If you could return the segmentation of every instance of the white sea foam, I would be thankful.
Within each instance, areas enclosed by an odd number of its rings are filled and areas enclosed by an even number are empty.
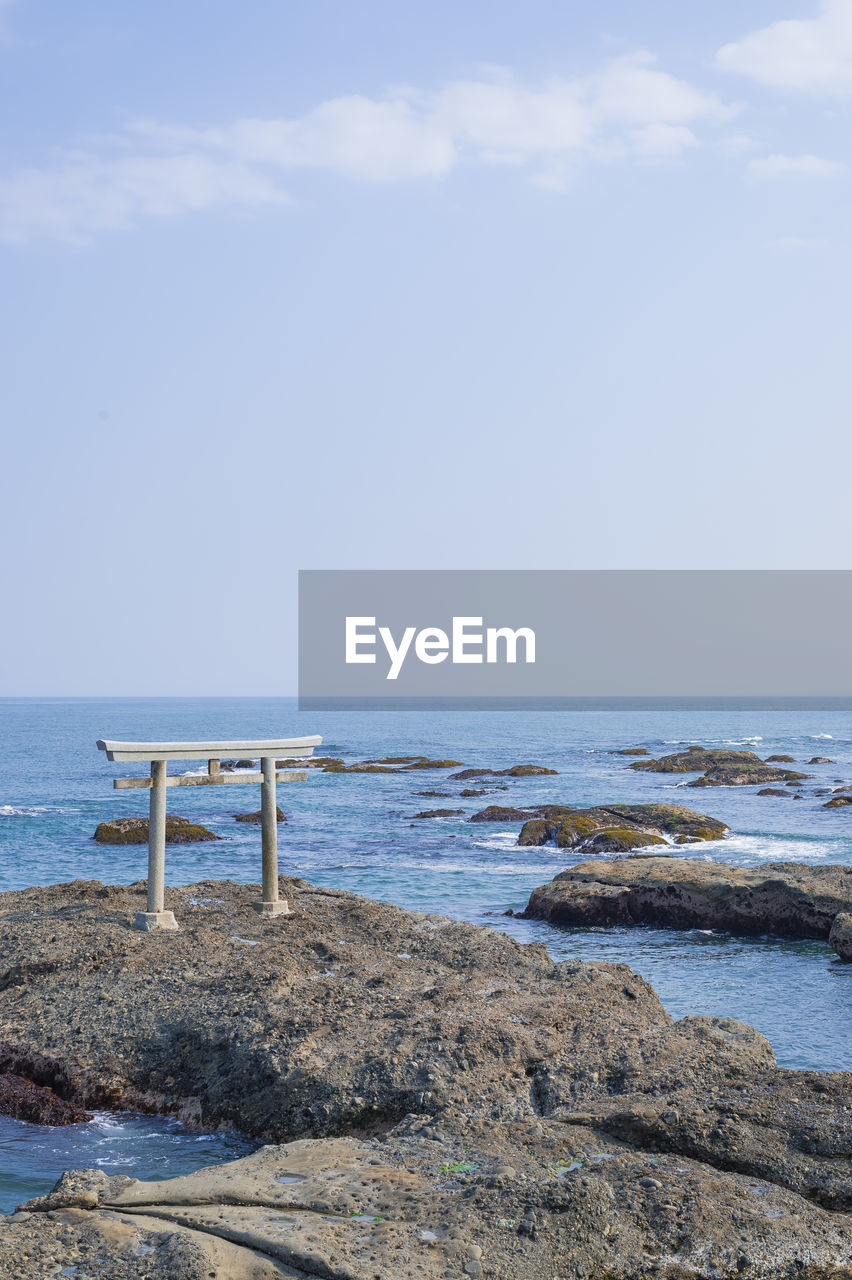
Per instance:
[[[11,805],[0,805],[0,816],[6,817],[21,816],[37,816],[49,811],[49,806],[25,806],[19,807]]]
[[[710,842],[701,845],[702,852],[709,850],[710,859],[719,858],[727,862],[800,861],[843,861],[842,853],[844,844],[842,840],[818,840],[762,835],[741,835],[733,834],[723,840]],[[695,856],[690,852],[684,856]]]
[[[494,850],[503,852],[518,847],[518,832],[508,832],[506,833],[496,833],[490,837],[472,842],[474,848]]]
[[[826,733],[818,733],[814,734],[808,735],[809,738],[817,740],[822,739],[829,740],[833,740],[834,735]]]

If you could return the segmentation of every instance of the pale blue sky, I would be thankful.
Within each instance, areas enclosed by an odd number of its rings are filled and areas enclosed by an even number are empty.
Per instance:
[[[0,189],[4,452],[1,534],[5,557],[0,694],[293,693],[297,568],[849,568],[850,132],[852,0],[723,0],[708,6],[673,0],[565,0],[218,2],[0,0],[0,93],[4,125]]]

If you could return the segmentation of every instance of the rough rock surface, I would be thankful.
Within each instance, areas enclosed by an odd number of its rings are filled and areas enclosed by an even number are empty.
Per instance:
[[[633,1280],[652,1275],[684,1280],[688,1277],[833,1280],[849,1274],[844,1261],[852,1241],[847,1215],[828,1211],[767,1180],[714,1169],[690,1157],[668,1152],[648,1156],[626,1141],[566,1122],[509,1123],[457,1120],[439,1124],[428,1114],[411,1115],[380,1139],[343,1138],[269,1146],[242,1160],[160,1183],[109,1177],[93,1169],[62,1178],[52,1194],[30,1203],[19,1219],[0,1228],[2,1280],[27,1274],[35,1254],[79,1262],[88,1275],[104,1274],[97,1251],[110,1259],[109,1277],[163,1280],[265,1280],[321,1276],[329,1280],[437,1280],[480,1277],[498,1280]]]
[[[524,915],[556,922],[587,925],[648,924],[671,928],[710,928],[748,935],[773,933],[784,936],[827,939],[837,913],[852,909],[852,867],[839,865],[815,867],[796,863],[769,863],[753,868],[667,856],[640,856],[580,864],[557,875],[553,881],[533,891]]]
[[[808,775],[770,765],[751,751],[733,751],[725,749],[708,749],[698,746],[691,746],[685,750],[654,759],[633,761],[629,767],[634,770],[668,773],[701,772],[702,776],[687,783],[689,787],[724,786],[765,784],[777,781],[794,782],[805,779]]]
[[[852,797],[839,795],[825,803],[823,807],[833,809],[846,807],[852,805]]]
[[[553,841],[558,847],[599,852],[621,852],[652,845],[680,844],[721,839],[728,829],[724,823],[679,805],[651,804],[632,805],[617,804],[583,809],[572,809],[567,806],[546,806],[526,822],[519,836],[519,845],[541,845]]]
[[[102,844],[125,845],[148,844],[148,818],[120,818],[99,823],[94,834],[95,841]],[[200,824],[193,823],[182,817],[166,815],[166,843],[177,844],[216,840],[221,838]]]
[[[236,813],[233,815],[236,821],[244,823],[253,823],[260,824],[262,821],[262,809],[247,813]],[[276,821],[280,823],[288,821],[280,806],[276,806]]]
[[[464,809],[454,809],[446,808],[444,809],[436,809],[420,812],[412,816],[415,819],[427,819],[449,817],[463,815]]]
[[[845,961],[852,961],[852,914],[847,911],[839,913],[833,921],[829,935],[829,942],[839,958]]]
[[[37,1085],[19,1075],[7,1074],[0,1076],[0,1114],[31,1123],[50,1126],[62,1126],[87,1121],[92,1118],[84,1109],[57,1096],[51,1089]]]
[[[625,965],[551,960],[541,945],[522,946],[493,930],[399,909],[281,877],[294,915],[265,921],[252,910],[258,887],[212,881],[165,892],[180,931],[139,933],[129,927],[145,891],[86,882],[0,894],[0,998],[3,1004],[1,1064],[85,1105],[148,1108],[204,1125],[232,1124],[279,1146],[189,1178],[144,1185],[95,1173],[68,1177],[27,1215],[0,1222],[0,1278],[47,1275],[72,1264],[91,1277],[190,1280],[323,1276],[328,1280],[424,1280],[471,1276],[504,1280],[635,1280],[652,1273],[673,1280],[798,1277],[839,1280],[852,1257],[852,1118],[849,1074],[781,1071],[763,1036],[724,1017],[671,1020],[651,988]]]

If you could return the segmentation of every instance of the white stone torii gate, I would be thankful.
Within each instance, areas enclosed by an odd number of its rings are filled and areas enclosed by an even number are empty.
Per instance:
[[[150,761],[150,775],[142,778],[117,778],[112,782],[115,789],[150,788],[148,849],[147,911],[137,913],[133,927],[140,930],[178,929],[173,912],[164,910],[164,875],[166,820],[166,789],[170,787],[254,783],[261,783],[262,851],[262,900],[254,905],[259,914],[270,917],[289,914],[288,901],[279,898],[277,845],[276,782],[305,781],[307,771],[281,772],[276,771],[276,760],[310,756],[323,739],[315,735],[310,737],[259,741],[142,743],[99,740],[96,745],[113,762]],[[168,760],[207,760],[207,774],[167,776]],[[260,758],[261,773],[240,770],[230,773],[221,771],[221,759],[233,756]]]

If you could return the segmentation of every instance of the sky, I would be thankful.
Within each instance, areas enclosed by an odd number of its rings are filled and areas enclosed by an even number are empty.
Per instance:
[[[145,0],[0,0],[0,347],[3,436],[0,518],[5,584],[0,646],[0,696],[289,694],[295,691],[296,574],[299,568],[849,568],[851,451],[849,425],[852,0],[731,0],[685,5],[682,0],[452,0],[239,0]]]

